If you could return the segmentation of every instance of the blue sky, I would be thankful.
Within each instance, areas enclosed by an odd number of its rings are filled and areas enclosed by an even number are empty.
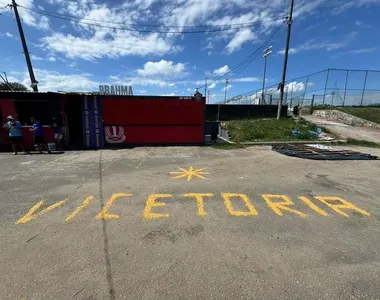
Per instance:
[[[136,0],[121,1],[88,0],[18,0],[19,8],[40,91],[98,91],[98,84],[110,84],[133,85],[134,94],[172,95],[190,95],[197,86],[201,86],[206,76],[212,79],[232,69],[258,48],[281,26],[272,43],[272,55],[268,58],[267,85],[274,85],[280,81],[283,62],[282,50],[285,44],[286,26],[281,24],[281,19],[287,15],[289,2],[285,0],[260,1],[256,0]],[[380,0],[331,1],[325,0],[296,0],[287,78],[295,78],[327,68],[370,69],[380,69],[380,50],[376,20],[380,14]],[[4,7],[10,0],[0,0],[0,71],[7,72],[9,79],[21,82],[28,86],[30,83],[16,25],[12,11]],[[261,53],[241,72],[232,71],[227,77],[232,78],[228,90],[228,97],[260,89],[263,73],[263,59]],[[196,25],[209,25],[208,30],[241,23],[258,23],[253,26],[219,32],[194,34],[143,33],[116,29],[124,24],[124,28],[166,31],[182,31],[203,29],[185,27]],[[210,85],[211,101],[215,102],[224,98],[224,78]],[[89,26],[40,14],[37,10],[62,14],[83,22],[96,23],[106,27]],[[162,27],[131,26],[126,24],[154,24]],[[305,84],[301,80],[297,84]]]

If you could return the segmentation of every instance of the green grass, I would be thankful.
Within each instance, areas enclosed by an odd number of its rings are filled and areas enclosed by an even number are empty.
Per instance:
[[[380,124],[380,107],[342,107],[337,109],[339,110],[349,114],[353,115],[366,120]]]
[[[358,117],[366,120],[380,124],[380,106],[357,107],[340,107],[326,106],[328,105],[323,106],[321,105],[322,106],[317,106],[313,107],[313,110],[330,109],[340,110],[341,111]]]
[[[348,145],[359,146],[366,147],[379,148],[380,146],[380,145],[374,142],[364,140],[348,139],[346,143]]]
[[[258,119],[254,120],[247,120],[231,121],[227,122],[225,127],[229,131],[232,141],[239,142],[282,141],[307,140],[316,140],[317,138],[306,131],[311,130],[315,130],[317,126],[305,121],[301,120],[297,122],[291,119]],[[298,130],[305,133],[297,136],[292,136],[292,130]]]

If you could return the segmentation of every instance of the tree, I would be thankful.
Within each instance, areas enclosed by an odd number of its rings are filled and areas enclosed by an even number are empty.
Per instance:
[[[2,82],[1,84],[0,82],[0,90],[10,91],[12,88],[13,91],[29,91],[27,87],[22,84],[15,82],[10,82],[6,83]],[[9,88],[11,87],[11,89]]]

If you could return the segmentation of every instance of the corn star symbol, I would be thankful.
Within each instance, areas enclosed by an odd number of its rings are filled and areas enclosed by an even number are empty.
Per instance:
[[[204,168],[200,169],[195,169],[191,166],[188,170],[181,168],[179,168],[180,172],[171,172],[168,174],[173,175],[174,175],[173,179],[178,179],[187,178],[187,181],[190,181],[192,178],[197,177],[202,179],[206,179],[203,175],[209,174],[210,173],[203,171],[205,170]]]

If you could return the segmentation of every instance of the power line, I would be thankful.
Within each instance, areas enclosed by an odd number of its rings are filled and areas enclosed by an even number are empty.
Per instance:
[[[79,18],[75,16],[66,14],[62,14],[54,12],[43,10],[37,9],[33,9],[29,8],[19,5],[19,7],[36,12],[42,14],[48,14],[52,16],[74,19],[81,22],[86,21],[100,23],[120,25],[127,26],[147,27],[158,28],[162,27],[167,28],[199,28],[226,27],[230,28],[235,26],[239,27],[240,26],[251,26],[262,23],[272,22],[277,20],[266,21],[258,21],[254,22],[238,23],[227,25],[217,25],[219,24],[213,25],[169,25],[147,24],[138,24],[118,22],[93,19],[85,18]],[[279,18],[278,20],[285,19],[285,18]]]
[[[208,86],[214,83],[234,71],[243,67],[244,69],[256,58],[260,50],[267,45],[274,36],[274,35],[278,33],[278,32],[281,27],[278,27],[280,28],[276,31],[258,48],[249,55],[241,62],[233,68],[227,72],[215,78],[215,79],[208,83]],[[206,86],[204,84],[203,86],[197,87],[197,89],[201,89]],[[244,65],[248,63],[248,65],[246,66]],[[282,22],[281,26],[283,24]]]
[[[274,31],[270,37],[266,40],[256,52],[254,56],[248,61],[247,61],[245,65],[241,67],[241,69],[233,76],[231,80],[235,79],[238,76],[254,61],[257,57],[257,56],[261,54],[261,49],[262,49],[271,43],[272,43],[276,40],[275,37],[279,32],[281,28],[280,26],[276,31]],[[285,32],[286,31],[285,29],[281,32]]]
[[[104,25],[98,24],[99,23],[107,23],[131,26],[150,27],[171,27],[169,26],[149,25],[127,24],[115,22],[97,20],[91,19],[86,19],[98,23],[94,23],[83,21],[84,19],[79,19],[73,16],[55,13],[42,10],[28,8],[20,5],[17,5],[24,9],[29,10],[42,15],[55,18],[73,22],[90,26],[94,26],[104,28],[118,30],[135,32],[146,33],[161,33],[184,34],[209,33],[241,29],[251,27],[260,24],[277,21],[278,20],[264,21],[260,21],[248,23],[235,24],[229,25],[217,25],[223,27],[216,29],[203,30],[185,31],[174,31],[156,30],[138,29],[134,28],[118,27]],[[195,27],[211,27],[209,26],[194,26]]]

